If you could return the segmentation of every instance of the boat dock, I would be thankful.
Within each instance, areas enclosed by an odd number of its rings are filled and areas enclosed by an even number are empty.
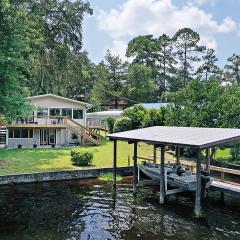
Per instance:
[[[156,153],[157,148],[161,149],[160,154],[159,181],[159,203],[164,205],[164,200],[166,195],[178,193],[176,191],[168,190],[166,186],[165,171],[165,167],[167,163],[165,159],[166,148],[169,146],[175,147],[176,151],[176,164],[180,164],[180,148],[184,148],[188,147],[195,150],[196,154],[196,161],[191,163],[196,170],[196,177],[195,200],[194,213],[196,218],[200,218],[202,215],[201,199],[204,194],[202,187],[202,171],[203,167],[209,174],[212,171],[217,171],[221,173],[221,181],[214,180],[210,188],[212,190],[220,191],[223,198],[225,192],[234,194],[240,196],[240,186],[231,182],[226,182],[224,179],[224,173],[231,174],[240,176],[240,171],[212,166],[210,166],[210,152],[214,152],[215,147],[234,143],[240,140],[240,129],[209,128],[187,127],[178,127],[156,126],[155,127],[151,127],[116,133],[108,135],[109,140],[113,142],[113,166],[114,170],[113,179],[113,186],[116,186],[117,162],[117,141],[126,141],[130,144],[133,144],[133,159],[134,163],[133,170],[133,193],[137,194],[137,187],[139,183],[138,174],[138,143],[142,142],[153,146],[154,163],[156,163],[157,158]],[[204,160],[204,164],[202,164],[202,160]],[[179,191],[182,190],[180,186]]]

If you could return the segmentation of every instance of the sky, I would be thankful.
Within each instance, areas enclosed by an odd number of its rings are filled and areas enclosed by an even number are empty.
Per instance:
[[[97,63],[103,59],[107,49],[110,49],[112,53],[118,55],[122,58],[127,60],[125,54],[127,43],[136,36],[151,34],[155,37],[157,37],[164,33],[172,37],[179,28],[189,27],[198,32],[201,37],[201,43],[216,50],[216,54],[219,60],[219,66],[225,66],[228,57],[235,53],[240,54],[240,0],[88,0],[95,13],[91,16],[85,16],[83,31],[83,49],[87,51],[92,61]]]

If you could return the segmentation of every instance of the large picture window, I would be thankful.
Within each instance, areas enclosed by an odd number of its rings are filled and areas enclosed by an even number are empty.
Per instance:
[[[11,138],[33,138],[33,130],[31,129],[9,129],[8,132],[8,137]]]
[[[51,116],[60,116],[60,109],[58,108],[54,108],[50,109],[50,113],[49,111],[50,115]]]
[[[72,109],[68,108],[63,108],[62,111],[62,116],[67,116],[71,118],[72,118]]]
[[[83,110],[81,109],[73,109],[73,119],[83,119]]]
[[[48,109],[46,108],[42,108],[37,111],[37,116],[48,116]]]

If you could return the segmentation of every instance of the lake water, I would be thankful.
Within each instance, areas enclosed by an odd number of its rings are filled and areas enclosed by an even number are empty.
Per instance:
[[[132,240],[139,239],[156,240],[154,239],[189,240],[199,239],[215,240],[240,239],[240,205],[239,200],[233,201],[228,200],[224,206],[219,200],[219,196],[215,196],[204,206],[206,214],[205,220],[197,221],[193,218],[193,211],[194,197],[190,195],[173,196],[169,197],[165,205],[160,207],[158,200],[153,189],[141,189],[135,199],[132,195],[130,181],[124,180],[117,186],[116,195],[112,195],[111,183],[105,183],[94,180],[56,182],[35,184],[30,184],[15,186],[0,186],[0,240],[23,240],[37,239],[42,240],[59,239],[127,239]]]

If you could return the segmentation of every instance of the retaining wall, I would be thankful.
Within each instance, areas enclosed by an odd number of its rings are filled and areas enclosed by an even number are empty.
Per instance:
[[[13,175],[0,176],[0,185],[13,184],[27,183],[40,182],[48,181],[67,180],[76,179],[93,178],[97,177],[102,174],[108,173],[112,173],[113,172],[113,168],[101,168],[99,169],[90,169],[76,170],[56,171],[52,172],[36,173],[23,174]],[[119,167],[121,168],[117,168],[117,173],[121,175],[128,175],[132,174],[134,168],[130,167]]]

